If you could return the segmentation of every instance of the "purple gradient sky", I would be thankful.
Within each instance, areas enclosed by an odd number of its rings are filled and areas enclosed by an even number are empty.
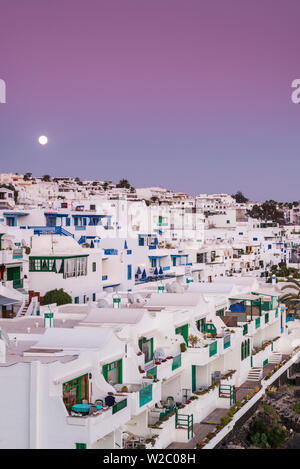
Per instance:
[[[135,187],[159,185],[191,193],[234,192],[240,189],[253,200],[272,198],[279,200],[299,200],[300,105],[293,104],[290,97],[292,80],[300,77],[300,0],[22,0],[0,0],[0,77],[7,82],[7,103],[0,106],[0,172],[31,172],[35,175],[71,176],[116,181],[125,176]],[[48,136],[49,144],[44,148],[36,140],[41,133]]]

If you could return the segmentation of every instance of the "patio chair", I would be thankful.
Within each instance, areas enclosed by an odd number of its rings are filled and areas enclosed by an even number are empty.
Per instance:
[[[98,411],[97,407],[92,405],[92,407],[91,405],[88,412],[90,416],[91,415],[96,412]]]
[[[103,400],[102,399],[99,399],[95,400],[94,404],[96,405],[100,405],[103,406]]]
[[[111,395],[109,395],[105,397],[105,405],[110,406],[108,407],[112,407],[115,403],[115,397]]]
[[[169,407],[173,406],[175,403],[174,397],[172,396],[168,396],[166,402]]]

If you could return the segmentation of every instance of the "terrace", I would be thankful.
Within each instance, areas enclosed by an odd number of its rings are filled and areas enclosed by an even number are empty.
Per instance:
[[[143,383],[139,384],[117,384],[113,386],[117,391],[117,395],[121,393],[122,396],[126,396],[129,405],[131,410],[131,415],[138,415],[144,411],[146,407],[150,406],[154,406],[161,398],[161,382],[155,379],[145,379]]]
[[[91,444],[118,428],[129,420],[131,416],[127,398],[121,394],[114,394],[115,400],[115,404],[109,406],[105,405],[101,406],[101,401],[99,400],[92,404],[88,404],[82,409],[90,409],[86,412],[72,412],[67,418],[68,431],[73,431],[77,438],[89,444]]]

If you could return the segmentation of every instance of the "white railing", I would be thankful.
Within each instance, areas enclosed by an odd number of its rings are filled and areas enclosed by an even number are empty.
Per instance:
[[[27,298],[25,294],[24,297],[24,298],[18,311],[16,315],[16,317],[20,317],[24,307],[25,307],[26,300]]]
[[[24,316],[31,316],[33,311],[34,302],[34,298],[33,297],[27,309],[27,311],[26,311]]]

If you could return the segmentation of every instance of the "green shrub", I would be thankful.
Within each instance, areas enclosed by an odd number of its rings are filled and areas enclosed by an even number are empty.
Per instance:
[[[182,354],[183,353],[187,350],[186,342],[185,344],[184,342],[180,344],[180,348]]]
[[[298,414],[300,413],[300,401],[298,401],[293,405],[291,406],[293,407],[291,407],[294,412]]]
[[[54,290],[49,291],[44,295],[43,300],[43,305],[46,305],[56,303],[58,306],[61,305],[72,303],[72,299],[71,296],[62,289],[56,289]]]

